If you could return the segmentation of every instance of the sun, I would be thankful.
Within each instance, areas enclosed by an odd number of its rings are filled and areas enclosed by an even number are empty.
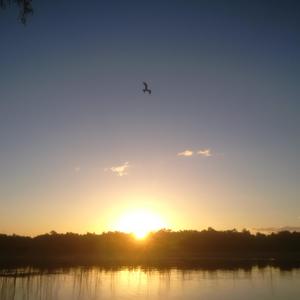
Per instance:
[[[133,235],[138,239],[143,239],[147,236],[149,232],[158,230],[166,227],[166,223],[159,215],[147,210],[136,210],[124,214],[120,218],[117,223],[116,228],[119,231],[135,234]]]

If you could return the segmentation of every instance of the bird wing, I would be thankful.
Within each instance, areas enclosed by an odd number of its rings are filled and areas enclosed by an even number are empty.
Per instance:
[[[148,84],[145,82],[142,83],[144,84],[146,91],[148,88]]]

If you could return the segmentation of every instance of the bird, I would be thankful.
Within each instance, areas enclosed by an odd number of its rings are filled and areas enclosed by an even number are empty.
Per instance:
[[[145,82],[143,82],[144,86],[143,92],[146,93],[147,91],[150,95],[151,94],[151,90],[148,88],[148,84]]]

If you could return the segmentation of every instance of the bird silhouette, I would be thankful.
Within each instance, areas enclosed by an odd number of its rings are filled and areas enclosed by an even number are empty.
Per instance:
[[[150,95],[151,94],[151,90],[148,88],[148,84],[145,82],[143,82],[144,86],[143,92],[146,93],[147,91]]]

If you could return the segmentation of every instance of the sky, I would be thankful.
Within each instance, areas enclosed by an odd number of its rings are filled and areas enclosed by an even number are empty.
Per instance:
[[[274,228],[288,226],[300,228],[300,117],[300,1],[220,1],[216,0],[162,1],[37,1],[33,0],[34,13],[24,27],[18,20],[18,9],[14,6],[0,12],[0,232],[33,235],[55,230],[59,232],[97,232],[112,230],[122,214],[138,209],[151,211],[161,216],[167,227],[174,230],[214,228],[221,230],[236,228]],[[143,93],[143,80],[148,83],[153,94]]]

